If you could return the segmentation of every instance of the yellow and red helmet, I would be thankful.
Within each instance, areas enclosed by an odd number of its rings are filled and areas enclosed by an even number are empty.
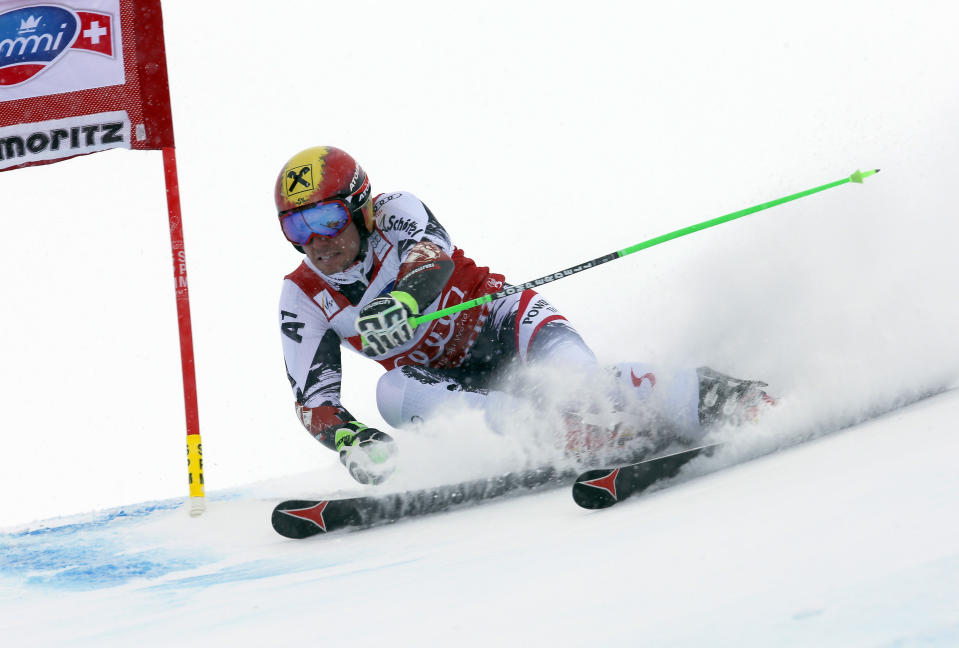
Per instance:
[[[365,172],[352,156],[340,149],[330,146],[317,146],[300,151],[285,163],[277,178],[275,186],[275,201],[278,213],[282,217],[285,213],[332,199],[339,199],[346,203],[358,228],[370,232],[374,226],[370,183]]]

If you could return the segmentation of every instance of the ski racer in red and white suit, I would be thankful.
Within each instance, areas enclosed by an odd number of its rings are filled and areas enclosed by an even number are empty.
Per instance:
[[[387,370],[377,386],[377,405],[382,416],[394,428],[428,416],[431,411],[454,395],[470,400],[479,407],[491,406],[497,382],[511,366],[544,360],[593,372],[597,361],[586,343],[552,304],[531,289],[410,328],[407,319],[502,290],[506,278],[478,265],[453,244],[446,230],[419,198],[408,192],[382,193],[371,200],[367,176],[348,154],[329,146],[303,151],[285,165],[277,184],[277,202],[285,235],[306,257],[300,266],[285,278],[280,301],[280,324],[286,368],[301,422],[320,443],[339,452],[352,477],[363,483],[379,483],[395,468],[395,445],[390,435],[359,423],[340,400],[341,346],[379,362]],[[671,408],[681,428],[699,428],[734,404],[757,401],[761,383],[738,381],[704,368],[671,380]],[[656,375],[641,364],[618,365],[620,378],[642,398],[656,387]],[[296,204],[297,191],[307,196]]]

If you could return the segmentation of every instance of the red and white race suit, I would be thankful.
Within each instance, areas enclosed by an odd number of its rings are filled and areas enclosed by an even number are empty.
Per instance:
[[[501,290],[504,285],[504,277],[477,265],[452,243],[448,234],[422,202],[407,191],[378,195],[374,202],[375,228],[368,238],[362,258],[344,271],[331,275],[324,275],[307,259],[285,278],[280,301],[280,323],[287,373],[306,426],[322,442],[332,447],[332,442],[323,431],[353,418],[340,402],[341,365],[340,345],[359,353],[362,348],[355,321],[361,309],[374,299],[393,291],[401,265],[417,242],[431,242],[452,258],[455,270],[438,297],[420,312],[425,314]],[[490,313],[490,308],[487,304],[419,325],[409,342],[373,359],[388,370],[405,365],[439,368],[457,367],[464,361]]]
[[[286,368],[302,423],[318,441],[334,449],[334,430],[356,421],[340,401],[341,346],[365,356],[354,324],[361,309],[374,299],[393,291],[400,269],[413,247],[422,242],[432,243],[452,259],[455,269],[439,295],[421,311],[421,315],[500,291],[506,284],[503,276],[477,265],[452,243],[445,229],[419,199],[407,191],[379,195],[374,201],[375,226],[357,263],[332,276],[323,274],[307,259],[284,280],[279,309],[279,317]],[[535,291],[529,290],[419,325],[407,343],[373,358],[387,370],[377,389],[377,403],[381,414],[390,425],[399,426],[422,417],[456,390],[482,402],[490,386],[489,377],[505,363],[547,358],[574,364],[596,366],[592,352],[556,308]],[[637,382],[636,376],[652,376],[645,365],[621,365],[622,378],[641,398],[647,395],[656,379]],[[684,419],[696,418],[696,382],[690,382],[677,393]]]

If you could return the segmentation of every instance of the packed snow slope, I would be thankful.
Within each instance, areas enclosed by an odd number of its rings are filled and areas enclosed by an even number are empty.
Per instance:
[[[692,463],[670,486],[596,513],[577,508],[566,488],[360,531],[335,533],[297,541],[275,535],[267,522],[277,500],[310,488],[310,477],[289,478],[216,495],[204,517],[193,519],[172,500],[26,526],[0,535],[0,631],[6,645],[25,646],[263,646],[504,645],[577,646],[622,643],[662,646],[955,646],[959,640],[959,473],[955,468],[959,391],[952,390],[858,426],[737,465],[728,464],[770,451],[767,425],[738,432],[725,453]]]

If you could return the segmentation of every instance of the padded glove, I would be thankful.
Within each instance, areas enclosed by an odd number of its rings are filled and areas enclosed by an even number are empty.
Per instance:
[[[339,454],[341,463],[347,468],[351,476],[358,482],[364,484],[379,484],[390,476],[395,469],[396,444],[391,436],[374,428],[365,427],[355,422],[350,425],[357,428],[344,427],[337,430],[335,437],[335,446]]]
[[[400,291],[393,291],[387,295],[376,298],[361,309],[355,325],[363,340],[363,353],[370,357],[382,355],[408,342],[413,336],[413,329],[410,325],[409,317],[418,314],[418,307],[415,300],[407,293]]]

